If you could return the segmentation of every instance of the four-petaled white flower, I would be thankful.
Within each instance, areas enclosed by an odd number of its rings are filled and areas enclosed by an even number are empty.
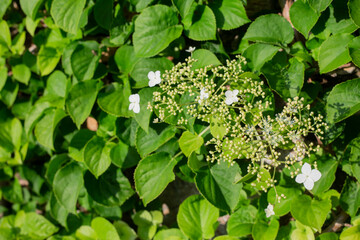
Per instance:
[[[306,189],[308,190],[312,190],[314,186],[314,182],[318,181],[321,177],[321,172],[316,169],[311,169],[311,168],[310,164],[306,163],[302,166],[301,172],[303,173],[298,174],[295,180],[298,183],[303,183]]]
[[[157,72],[150,71],[148,74],[149,83],[149,87],[152,87],[158,84],[160,84],[161,80],[160,71],[155,71]]]
[[[274,210],[273,212],[274,206],[273,205],[269,203],[266,209],[265,210],[266,217],[268,218],[273,215],[275,215]]]
[[[140,111],[140,98],[139,94],[133,94],[129,96],[129,102],[130,102],[129,106],[129,110],[131,110],[135,113],[139,113]]]
[[[191,53],[194,51],[195,51],[196,47],[188,46],[190,47],[186,50],[184,51]]]
[[[237,90],[232,90],[234,91],[228,90],[225,92],[226,100],[225,98],[225,103],[228,105],[230,105],[235,102],[238,102],[238,99],[237,94],[240,92]]]
[[[207,93],[205,88],[202,88],[200,92],[200,99],[198,100],[199,104],[202,104],[203,101],[209,98],[209,93]]]

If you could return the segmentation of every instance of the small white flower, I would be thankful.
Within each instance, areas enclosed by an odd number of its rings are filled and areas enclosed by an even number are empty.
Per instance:
[[[321,172],[316,169],[311,169],[311,168],[310,164],[306,163],[302,166],[301,172],[303,173],[298,174],[295,180],[298,183],[303,183],[306,189],[308,190],[312,190],[314,186],[314,182],[318,181],[321,177]]]
[[[196,47],[188,46],[190,47],[186,50],[184,51],[191,53],[195,51]]]
[[[129,102],[130,102],[129,106],[129,110],[131,110],[135,113],[139,113],[140,111],[140,98],[139,94],[133,94],[129,96]]]
[[[274,206],[273,205],[269,203],[266,209],[265,208],[266,217],[269,218],[270,216],[275,215],[274,210],[273,212]]]
[[[205,100],[209,98],[209,93],[207,93],[205,88],[202,88],[200,92],[200,99],[198,101],[200,105],[204,100]]]
[[[228,90],[225,92],[226,100],[225,98],[225,103],[228,105],[230,105],[235,102],[238,102],[238,99],[237,94],[240,92],[237,90],[232,90],[234,91]]]
[[[155,71],[157,72],[150,71],[148,74],[149,83],[149,87],[152,87],[158,84],[160,84],[161,80],[160,71]]]

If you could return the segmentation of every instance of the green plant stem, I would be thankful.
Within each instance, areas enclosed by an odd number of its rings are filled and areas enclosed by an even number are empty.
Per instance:
[[[207,132],[210,128],[210,126],[207,127],[197,136],[201,136]]]

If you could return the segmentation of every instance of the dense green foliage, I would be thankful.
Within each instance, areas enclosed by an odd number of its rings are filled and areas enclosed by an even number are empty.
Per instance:
[[[360,239],[360,69],[360,0],[296,0],[288,10],[289,20],[278,14],[283,6],[258,12],[251,16],[247,13],[252,6],[249,0],[0,0],[0,239],[128,240],[207,239],[225,240],[242,239],[268,240],[303,239]],[[274,143],[280,155],[290,154],[300,138],[302,146],[317,145],[300,158],[293,161],[294,173],[286,167],[272,168],[275,161],[252,155],[255,148],[250,137],[228,139],[229,125],[225,125],[223,115],[192,116],[210,96],[200,86],[209,80],[201,77],[187,85],[164,87],[165,82],[174,80],[164,73],[172,69],[197,74],[212,71],[219,99],[223,99],[230,87],[245,94],[240,96],[244,109],[224,111],[234,118],[243,112],[244,122],[230,126],[243,127],[251,124],[256,134],[267,132],[259,117],[266,116],[276,128],[268,132],[286,133],[284,123],[278,120],[284,110],[291,111],[289,107],[299,99],[318,116],[323,116],[328,128],[320,124],[315,126],[318,130],[307,130],[305,118],[296,118],[295,128],[305,127],[299,139]],[[165,203],[182,201],[177,210],[171,209],[171,214],[176,214],[172,221],[167,220],[164,196],[173,180],[186,183],[194,189],[177,189]],[[235,75],[237,80],[227,86],[221,75],[216,75],[217,68]],[[163,100],[157,95],[160,88],[167,105],[177,114],[153,107]],[[194,95],[184,91],[171,102],[173,92],[191,89],[192,84],[202,90]],[[229,107],[238,101],[234,90],[227,98],[221,107]],[[222,143],[217,145],[224,154],[219,156],[207,143],[212,138]],[[231,141],[252,150],[234,153]],[[194,61],[190,68],[175,68],[191,56]],[[220,229],[218,219],[228,217],[226,231]],[[297,177],[302,174],[313,182],[311,187]],[[304,174],[313,171],[310,165],[321,173],[321,177]],[[241,70],[225,66],[233,59]],[[185,106],[189,103],[194,104],[190,114]],[[253,142],[264,140],[257,134]],[[300,166],[309,166],[310,170],[305,172]],[[237,61],[236,54],[245,57]]]

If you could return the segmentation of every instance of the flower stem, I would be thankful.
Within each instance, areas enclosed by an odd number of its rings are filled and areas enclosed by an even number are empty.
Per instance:
[[[210,128],[210,126],[207,127],[197,136],[201,136],[207,132]]]

